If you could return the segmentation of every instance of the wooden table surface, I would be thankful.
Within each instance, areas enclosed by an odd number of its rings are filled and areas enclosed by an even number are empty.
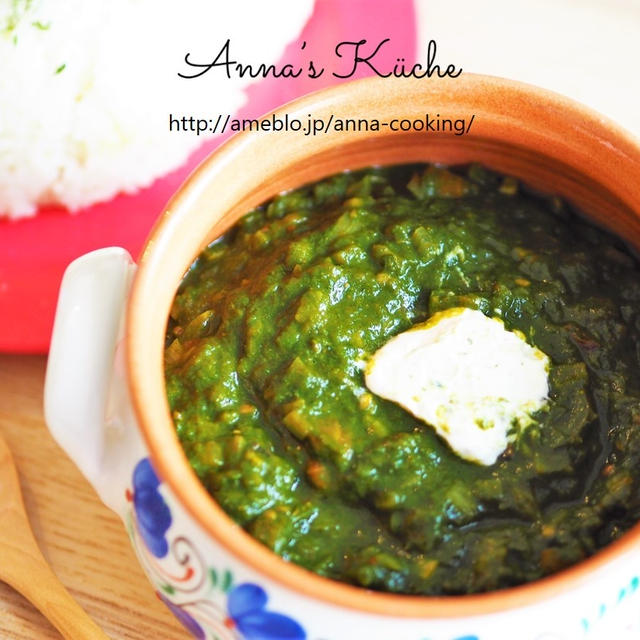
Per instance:
[[[43,388],[46,358],[37,356],[0,355],[0,432],[10,447],[17,466],[26,507],[36,539],[55,573],[79,603],[111,638],[139,640],[185,640],[190,637],[155,595],[136,560],[121,522],[117,516],[103,505],[93,490],[71,461],[52,439],[44,423],[42,406]],[[0,639],[5,640],[53,640],[61,637],[42,615],[26,600],[6,585],[0,582]]]

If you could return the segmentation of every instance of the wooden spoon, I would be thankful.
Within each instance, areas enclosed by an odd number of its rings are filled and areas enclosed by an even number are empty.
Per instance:
[[[56,627],[63,637],[72,640],[107,640],[109,639],[82,609],[69,593],[52,571],[39,549],[27,518],[21,493],[16,468],[8,446],[0,434],[0,579],[10,585],[24,596]]]

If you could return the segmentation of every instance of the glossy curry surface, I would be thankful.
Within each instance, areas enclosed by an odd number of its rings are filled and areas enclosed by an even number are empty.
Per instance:
[[[172,309],[165,352],[166,383],[174,423],[188,459],[206,488],[238,523],[281,556],[323,575],[374,589],[411,594],[455,594],[486,591],[527,582],[575,563],[621,535],[637,520],[640,401],[638,365],[640,278],[635,260],[616,239],[584,222],[557,199],[530,195],[519,183],[476,166],[455,170],[416,165],[345,173],[276,197],[251,213],[202,253],[184,280]],[[394,336],[439,311],[465,306],[501,320],[550,357],[550,401],[494,465],[484,467],[456,456],[428,425],[366,389],[362,372],[372,354]]]

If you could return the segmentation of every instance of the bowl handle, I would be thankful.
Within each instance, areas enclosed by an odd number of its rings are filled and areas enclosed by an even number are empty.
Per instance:
[[[46,373],[44,405],[45,419],[52,434],[109,506],[116,507],[108,498],[109,486],[114,484],[111,472],[122,464],[110,459],[113,435],[108,431],[112,418],[115,390],[122,414],[122,403],[129,405],[128,396],[123,397],[124,380],[120,380],[121,374],[114,375],[116,354],[123,332],[127,296],[136,267],[127,251],[121,248],[112,247],[91,252],[77,259],[68,266],[63,277],[59,295]],[[139,438],[133,424],[127,429],[136,433],[127,438]]]

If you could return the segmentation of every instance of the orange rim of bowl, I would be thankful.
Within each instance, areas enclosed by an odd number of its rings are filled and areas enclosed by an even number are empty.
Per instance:
[[[208,493],[191,468],[177,438],[166,396],[162,363],[164,338],[168,308],[158,307],[147,291],[168,251],[168,243],[181,220],[202,194],[205,186],[240,154],[250,154],[255,135],[248,132],[236,135],[201,164],[172,198],[153,229],[141,255],[129,302],[125,338],[128,382],[136,417],[156,470],[197,524],[234,556],[264,576],[287,588],[323,603],[370,614],[398,617],[446,619],[499,612],[534,604],[585,584],[610,563],[637,551],[640,543],[640,524],[634,526],[624,536],[579,563],[559,572],[526,584],[486,593],[450,596],[417,596],[378,592],[325,578],[284,560],[253,538],[231,519]],[[485,76],[467,74],[453,81],[393,80],[402,91],[425,100],[463,100],[465,108],[474,109],[473,100],[479,100],[478,108],[495,109],[496,101],[507,100],[530,112],[544,105],[546,114],[571,116],[572,127],[593,140],[589,152],[599,151],[611,154],[613,175],[622,170],[625,177],[635,176],[636,180],[620,198],[640,219],[640,202],[631,193],[640,175],[640,145],[629,134],[595,112],[557,94],[521,83]],[[368,79],[353,82],[306,96],[287,105],[287,111],[301,114],[312,113],[317,108],[344,108],[346,97],[355,92],[363,100],[374,100],[389,90],[389,80]],[[178,283],[185,270],[176,276]]]

